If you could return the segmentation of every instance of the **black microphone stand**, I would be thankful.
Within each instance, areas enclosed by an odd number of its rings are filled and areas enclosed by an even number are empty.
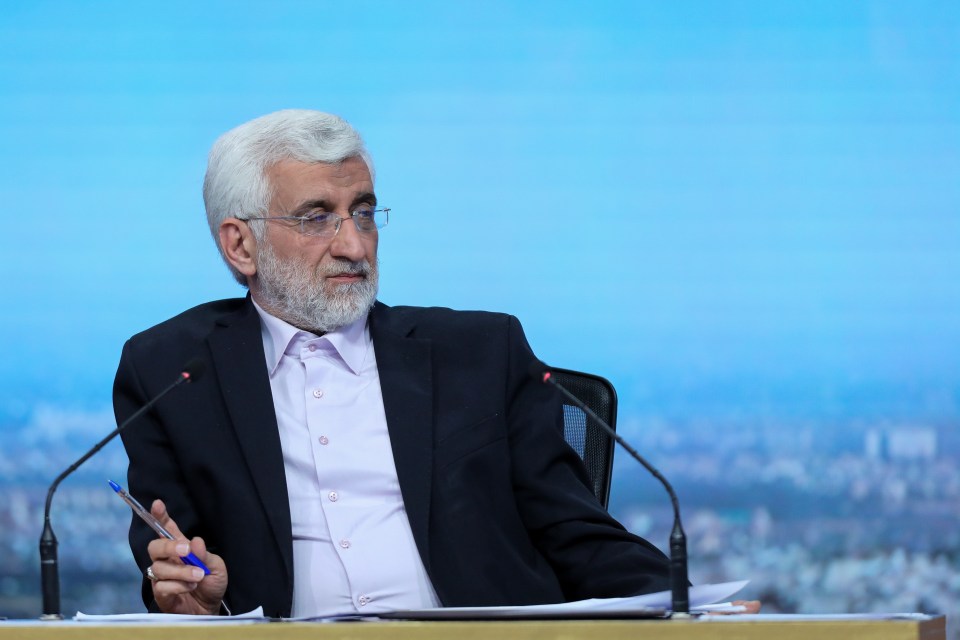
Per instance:
[[[531,369],[542,382],[551,384],[593,420],[637,461],[662,483],[670,497],[673,509],[674,521],[670,537],[670,574],[672,609],[671,618],[681,619],[690,617],[689,608],[689,595],[688,564],[686,544],[686,537],[681,524],[679,501],[671,485],[663,475],[645,459],[613,429],[584,403],[562,385],[553,379],[550,372],[539,363]]]
[[[58,542],[51,525],[50,515],[53,496],[60,483],[87,460],[98,452],[127,426],[150,409],[169,392],[183,383],[197,379],[204,368],[203,361],[195,360],[188,363],[176,381],[167,387],[151,400],[145,404],[56,478],[48,489],[44,512],[44,525],[40,539],[39,547],[41,570],[41,584],[43,612],[39,619],[46,621],[63,619],[60,606],[60,587],[58,565]]]

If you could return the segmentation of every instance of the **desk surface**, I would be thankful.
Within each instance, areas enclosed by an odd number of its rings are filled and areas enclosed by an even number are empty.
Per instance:
[[[498,640],[635,640],[642,638],[673,640],[756,640],[775,638],[779,640],[848,640],[945,640],[945,618],[941,616],[922,621],[914,620],[738,620],[734,617],[710,620],[658,620],[536,621],[438,622],[240,623],[221,625],[163,624],[133,625],[120,623],[106,624],[67,622],[48,623],[20,621],[0,622],[0,640],[46,640],[54,638],[73,640],[126,640],[131,637],[147,640],[272,640],[487,640],[492,638]]]

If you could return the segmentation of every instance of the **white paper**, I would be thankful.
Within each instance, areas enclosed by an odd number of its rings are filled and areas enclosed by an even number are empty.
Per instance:
[[[105,615],[87,614],[79,612],[74,616],[74,620],[82,622],[94,622],[98,623],[111,622],[132,622],[136,623],[153,622],[168,624],[173,623],[217,623],[252,622],[265,620],[262,607],[258,607],[254,610],[246,613],[230,616],[208,615],[171,614],[163,613],[138,613]]]
[[[729,599],[733,595],[743,589],[749,581],[744,580],[723,583],[696,585],[689,588],[689,603],[692,611],[700,607]],[[672,595],[670,591],[662,591],[656,593],[626,598],[620,598],[585,601],[599,603],[593,610],[598,611],[617,610],[641,607],[654,608],[660,608],[670,611],[672,606]]]
[[[602,613],[627,613],[648,610],[659,610],[670,611],[672,604],[671,591],[662,591],[657,593],[621,598],[592,599],[563,603],[541,605],[486,607],[451,607],[442,609],[444,615],[461,613],[465,616],[495,618],[499,616],[546,615],[553,614],[559,617],[565,614]],[[741,590],[749,582],[745,580],[723,583],[699,585],[690,587],[689,596],[691,611],[697,612],[697,608],[724,600]],[[401,612],[415,618],[420,615],[428,618],[433,610],[412,610]]]
[[[443,613],[453,615],[461,612],[464,616],[496,618],[500,616],[553,615],[601,613],[608,614],[636,612],[646,610],[670,610],[672,598],[670,590],[656,593],[623,598],[592,599],[556,604],[521,606],[481,607],[452,607],[443,609]],[[74,619],[81,622],[184,623],[216,623],[253,622],[265,620],[261,606],[253,611],[235,616],[205,616],[143,613],[110,615],[90,615],[78,612]],[[735,611],[743,609],[727,603],[713,604],[728,598],[742,589],[749,582],[745,580],[714,584],[696,585],[688,589],[691,612],[722,611]],[[434,609],[405,611],[401,613],[415,617],[419,614],[427,616],[438,611]],[[349,614],[345,616],[332,616],[327,619],[355,619],[361,614]],[[299,618],[299,620],[321,620],[324,618]]]

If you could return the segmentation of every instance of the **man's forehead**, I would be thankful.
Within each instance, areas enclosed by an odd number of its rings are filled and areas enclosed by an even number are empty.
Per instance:
[[[283,211],[289,214],[305,208],[313,209],[317,208],[332,209],[342,206],[353,206],[360,202],[375,204],[372,179],[366,164],[361,158],[351,157],[339,163],[311,163],[290,159],[279,161],[268,170],[267,176],[272,194],[269,208]]]
[[[274,191],[332,189],[343,188],[372,191],[372,178],[365,162],[360,158],[352,157],[338,163],[310,163],[292,159],[284,159],[271,166],[267,172],[267,177]]]

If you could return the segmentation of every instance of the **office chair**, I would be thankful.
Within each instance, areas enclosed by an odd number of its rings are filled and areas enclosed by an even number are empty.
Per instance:
[[[563,407],[564,425],[564,438],[583,460],[595,494],[601,504],[606,508],[609,498],[615,441],[579,408],[566,402]],[[609,381],[596,375],[553,367],[551,371],[555,381],[562,385],[612,427],[616,429],[617,398],[615,389]]]

